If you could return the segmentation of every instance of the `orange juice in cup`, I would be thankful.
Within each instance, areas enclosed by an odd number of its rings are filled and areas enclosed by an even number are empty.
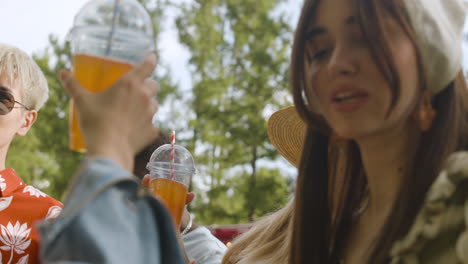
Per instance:
[[[180,226],[185,204],[187,194],[188,190],[187,186],[182,183],[178,182],[174,180],[163,178],[155,178],[150,181],[150,186],[153,191],[158,198],[163,202],[169,211],[170,214],[173,218],[176,226]]]
[[[73,70],[75,78],[79,81],[82,86],[88,90],[94,92],[99,92],[111,86],[123,75],[130,70],[133,66],[126,62],[110,58],[105,58],[82,54],[74,54],[73,61],[74,66]],[[77,113],[72,101],[70,107],[69,135],[70,137],[69,143],[70,145],[70,149],[82,152],[86,150],[84,139],[79,126]]]
[[[135,65],[141,62],[148,53],[154,50],[153,26],[150,17],[141,4],[134,0],[92,0],[85,4],[75,17],[73,27],[67,36],[73,56],[73,71],[76,78],[85,89],[94,92],[99,92],[111,86]],[[70,149],[82,152],[86,150],[85,142],[81,133],[78,121],[79,117],[71,101],[70,112],[69,132],[70,138]]]
[[[174,150],[172,153],[172,147],[169,143],[160,147],[154,151],[147,165],[147,168],[151,174],[150,186],[157,198],[165,205],[173,219],[176,226],[180,226],[182,216],[185,205],[189,182],[191,178],[195,173],[195,165],[192,156],[188,150],[179,145],[174,145]],[[171,163],[171,152],[173,155],[173,160]]]

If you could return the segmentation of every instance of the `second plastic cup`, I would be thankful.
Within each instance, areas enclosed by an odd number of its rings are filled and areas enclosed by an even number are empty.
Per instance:
[[[150,186],[153,190],[156,196],[162,201],[169,211],[177,227],[180,226],[186,200],[188,189],[191,177],[196,173],[195,165],[192,156],[188,150],[181,146],[177,145],[174,146],[174,163],[171,162],[172,146],[167,144],[160,147],[154,151],[147,166],[151,176]]]
[[[74,22],[74,26],[68,36],[73,56],[73,73],[82,86],[91,92],[99,92],[113,85],[120,77],[133,68],[134,65],[140,63],[148,53],[154,50],[154,41],[151,20],[144,8],[135,0],[92,0],[86,4],[76,16]],[[79,125],[77,112],[71,100],[70,109],[70,149],[82,152],[86,150],[85,143]]]

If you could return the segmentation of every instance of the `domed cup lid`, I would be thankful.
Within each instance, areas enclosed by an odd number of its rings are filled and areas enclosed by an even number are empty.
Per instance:
[[[190,152],[184,147],[179,145],[174,145],[174,170],[180,173],[181,172],[193,174],[196,172],[195,164],[192,156]],[[170,170],[171,166],[171,160],[172,146],[169,144],[165,144],[154,151],[146,167],[150,170],[156,168],[161,169]]]
[[[90,42],[93,37],[103,35],[111,40],[116,38],[129,39],[135,39],[138,43],[138,48],[142,48],[153,51],[155,48],[153,29],[151,18],[142,5],[135,0],[92,0],[83,6],[74,19],[73,27],[69,33],[67,38],[72,42],[75,40],[83,41],[83,35],[89,35]]]

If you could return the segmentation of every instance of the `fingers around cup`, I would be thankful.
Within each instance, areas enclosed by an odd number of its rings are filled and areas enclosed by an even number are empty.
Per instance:
[[[158,91],[158,84],[155,80],[151,79],[146,79],[144,82],[144,86],[150,91],[152,96],[156,96]]]
[[[185,203],[186,205],[190,203],[194,200],[195,196],[195,193],[191,192],[188,192],[186,197],[186,201]]]
[[[151,178],[151,176],[147,174],[147,175],[144,176],[141,182],[142,186],[146,188],[147,188],[151,185],[149,185]]]
[[[145,57],[145,58],[141,64],[140,64],[132,70],[131,74],[136,76],[137,77],[144,79],[150,76],[154,71],[156,67],[156,58],[155,54],[151,53]]]
[[[81,95],[83,89],[78,82],[73,76],[72,73],[66,70],[61,70],[59,74],[59,77],[60,81],[66,92],[70,97],[75,99],[75,101],[80,99]]]

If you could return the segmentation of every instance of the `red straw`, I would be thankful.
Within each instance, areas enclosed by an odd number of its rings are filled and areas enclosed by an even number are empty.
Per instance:
[[[176,135],[174,130],[173,129],[171,136],[171,149],[170,160],[171,164],[170,171],[170,179],[173,180],[175,176],[175,166],[174,162],[175,158],[175,141]]]

